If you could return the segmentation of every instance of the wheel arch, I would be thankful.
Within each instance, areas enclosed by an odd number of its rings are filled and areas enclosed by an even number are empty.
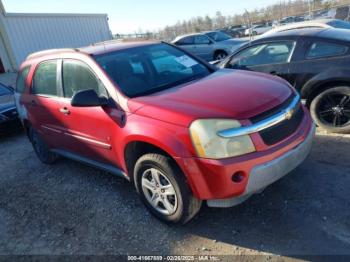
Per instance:
[[[350,79],[340,78],[336,79],[328,79],[324,81],[318,82],[316,82],[312,84],[306,85],[302,88],[301,92],[301,96],[306,99],[306,103],[307,107],[310,107],[312,100],[319,94],[323,91],[330,88],[338,86],[350,86]]]
[[[172,141],[168,141],[162,142],[158,140],[154,140],[153,138],[145,137],[139,137],[139,136],[128,140],[124,147],[123,152],[123,162],[125,166],[125,170],[128,174],[131,181],[133,181],[134,169],[137,160],[143,155],[149,153],[156,153],[164,155],[172,160],[182,172],[187,180],[189,181],[190,179],[186,174],[178,160],[182,155],[181,151],[183,151],[184,147],[178,144],[180,142]]]
[[[222,48],[217,49],[215,50],[213,55],[213,59],[215,59],[216,55],[221,52],[225,53],[228,57],[229,53],[225,50]]]

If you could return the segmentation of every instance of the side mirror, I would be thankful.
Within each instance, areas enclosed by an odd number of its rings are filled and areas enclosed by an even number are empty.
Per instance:
[[[99,97],[95,91],[96,90],[90,89],[88,90],[83,90],[78,92],[72,97],[71,104],[74,107],[93,107],[104,106],[108,105],[108,99],[104,97]]]

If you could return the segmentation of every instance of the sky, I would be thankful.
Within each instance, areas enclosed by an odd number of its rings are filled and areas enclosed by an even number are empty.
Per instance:
[[[230,15],[242,13],[245,9],[252,10],[266,6],[281,1],[277,0],[183,0],[90,0],[2,0],[7,12],[32,13],[104,13],[108,14],[110,27],[113,33],[118,33],[122,34],[138,32],[141,28],[144,31],[148,30],[152,31],[174,24],[178,21],[189,19],[193,17],[206,15],[215,16],[216,11],[220,11],[225,15]]]

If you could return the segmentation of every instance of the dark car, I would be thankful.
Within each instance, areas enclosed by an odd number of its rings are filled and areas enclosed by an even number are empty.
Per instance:
[[[243,37],[246,29],[247,28],[241,25],[236,25],[238,26],[230,26],[225,28],[219,29],[217,30],[223,32],[229,35],[234,38],[238,38]]]
[[[11,88],[4,85],[0,83],[0,135],[6,134],[14,130],[16,130],[20,127],[20,123],[17,112],[14,97],[14,92]]]
[[[300,29],[286,31],[260,38],[245,45],[223,61],[218,66],[224,68],[241,69],[257,71],[271,74],[279,76],[286,80],[300,92],[303,99],[306,99],[306,103],[310,110],[314,120],[319,126],[331,132],[342,133],[350,133],[350,30],[342,29]]]

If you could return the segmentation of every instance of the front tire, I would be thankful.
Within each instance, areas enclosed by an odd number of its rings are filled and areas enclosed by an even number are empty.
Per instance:
[[[217,51],[214,56],[214,60],[216,61],[218,60],[222,60],[227,57],[227,53],[223,51]]]
[[[57,155],[53,153],[49,150],[49,148],[46,143],[40,135],[34,128],[30,127],[29,132],[29,137],[35,152],[40,161],[45,164],[53,164],[57,159]]]
[[[181,171],[174,162],[170,158],[160,154],[146,154],[139,158],[135,165],[134,176],[135,185],[142,201],[152,214],[159,219],[165,222],[175,224],[184,224],[191,220],[199,211],[201,207],[202,201],[194,197],[189,187],[186,182],[185,178]]]
[[[310,111],[313,118],[317,125],[329,132],[334,133],[350,133],[350,87],[346,86],[340,86],[327,89],[322,92],[313,99],[310,106]]]

